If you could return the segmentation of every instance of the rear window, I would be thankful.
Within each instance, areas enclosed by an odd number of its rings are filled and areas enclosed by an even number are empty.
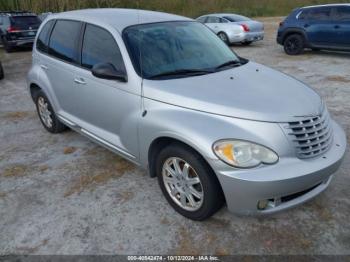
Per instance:
[[[251,19],[247,17],[238,15],[232,15],[228,16],[225,16],[224,18],[232,22],[239,22],[246,21],[250,21]]]
[[[21,27],[33,26],[37,26],[41,23],[40,19],[36,16],[14,16],[10,18],[11,22],[13,26],[23,28]]]
[[[56,22],[56,23],[51,35],[49,46],[49,54],[50,54],[60,59],[73,63],[78,63],[78,54],[77,49],[78,41],[81,29],[81,23],[76,21],[60,20]]]

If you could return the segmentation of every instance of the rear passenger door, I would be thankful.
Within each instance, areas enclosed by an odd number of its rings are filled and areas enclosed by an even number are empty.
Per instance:
[[[132,159],[138,157],[138,149],[137,126],[139,117],[141,117],[141,93],[134,93],[135,89],[131,88],[131,81],[125,82],[97,78],[91,74],[91,70],[94,65],[101,63],[111,63],[119,71],[126,72],[124,61],[118,44],[114,36],[107,29],[91,24],[86,24],[81,44],[81,67],[74,70],[74,82],[72,87],[71,98],[75,102],[73,114],[81,126],[88,135],[103,141],[102,143],[112,146],[118,151],[127,157]]]
[[[52,31],[48,46],[48,56],[42,57],[40,64],[41,67],[48,77],[54,98],[51,98],[56,106],[56,113],[59,115],[63,115],[69,118],[74,115],[74,113],[76,106],[76,102],[72,96],[72,90],[74,87],[74,72],[79,63],[78,45],[82,27],[82,23],[77,21],[63,20],[57,20]],[[36,46],[40,48],[40,42],[38,42]]]
[[[306,31],[309,42],[314,45],[323,46],[327,46],[331,45],[334,40],[335,34],[334,28],[334,24],[331,18],[331,7],[318,7],[308,10],[308,14],[307,14],[302,21],[302,25]]]
[[[336,32],[336,36],[335,40],[337,45],[340,47],[350,48],[350,6],[338,6],[340,7],[336,7],[333,13],[333,19],[335,23],[334,29]]]

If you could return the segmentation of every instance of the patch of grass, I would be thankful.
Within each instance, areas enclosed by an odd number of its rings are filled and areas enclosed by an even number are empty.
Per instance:
[[[326,80],[334,82],[346,83],[350,83],[350,79],[343,76],[337,75],[334,75],[326,77]]]
[[[70,154],[74,153],[77,149],[76,147],[70,147],[72,146],[68,147],[65,147],[63,151],[64,154]]]
[[[33,112],[23,111],[15,111],[13,112],[9,112],[5,113],[4,118],[10,120],[19,120],[27,117],[33,114],[31,113]]]
[[[13,165],[6,167],[4,171],[1,174],[2,176],[7,177],[16,177],[25,175],[25,173],[27,170],[27,166],[20,164],[16,165]]]

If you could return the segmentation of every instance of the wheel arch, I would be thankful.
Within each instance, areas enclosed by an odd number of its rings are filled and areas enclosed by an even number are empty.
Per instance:
[[[33,101],[35,101],[35,97],[37,93],[41,90],[43,89],[38,85],[35,83],[31,83],[29,86],[30,95],[31,95]]]
[[[149,147],[148,154],[148,161],[149,175],[152,177],[156,177],[155,162],[155,160],[158,154],[162,149],[163,148],[172,144],[178,144],[187,148],[192,151],[193,151],[199,155],[205,162],[212,171],[215,174],[214,170],[212,168],[197,148],[189,143],[188,141],[184,141],[181,139],[170,136],[161,136],[156,138],[151,142],[151,143]]]
[[[307,46],[309,45],[308,42],[308,40],[306,32],[304,30],[297,28],[289,28],[291,29],[287,29],[284,33],[282,39],[282,43],[284,46],[284,43],[288,36],[295,34],[299,34],[300,35],[304,38],[305,42],[304,44]]]

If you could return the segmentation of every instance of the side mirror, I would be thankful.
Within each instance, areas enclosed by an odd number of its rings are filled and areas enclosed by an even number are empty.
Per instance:
[[[95,65],[94,65],[91,71],[94,76],[98,78],[110,80],[117,80],[123,82],[127,82],[127,76],[125,72],[119,71],[117,70],[113,64],[109,63],[100,63]]]

